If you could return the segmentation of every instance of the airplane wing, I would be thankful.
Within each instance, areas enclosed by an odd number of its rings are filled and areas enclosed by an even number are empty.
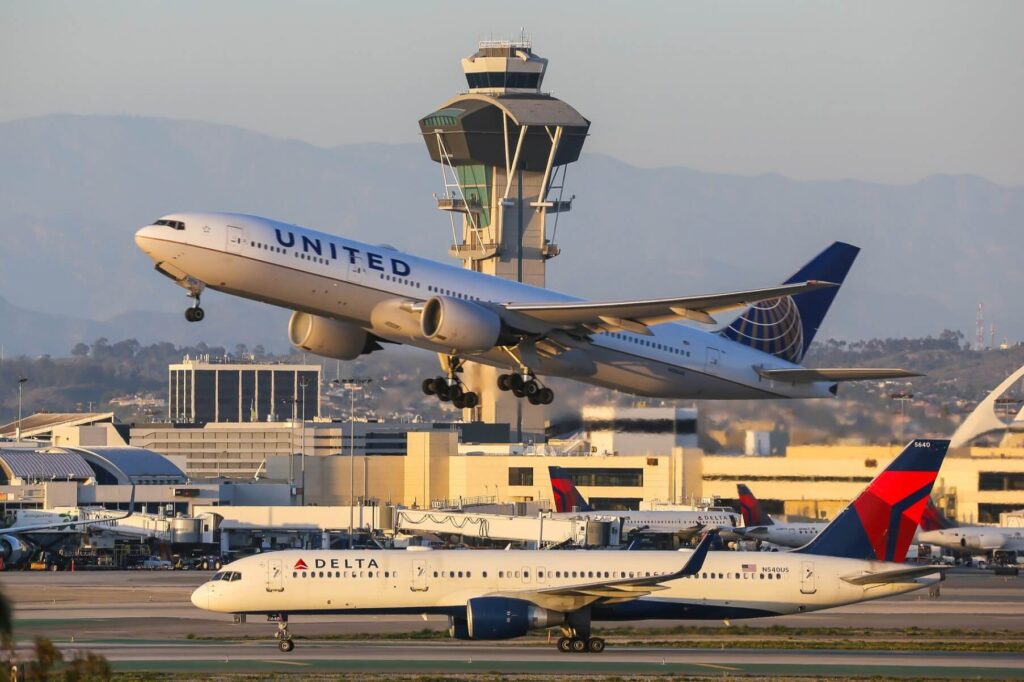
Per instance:
[[[772,369],[758,368],[757,372],[762,378],[794,383],[809,383],[821,381],[831,381],[835,382],[905,378],[923,376],[922,374],[901,369],[889,368],[828,368]]]
[[[552,303],[512,303],[502,306],[505,310],[525,316],[550,328],[573,329],[582,327],[592,331],[607,331],[622,330],[649,335],[648,325],[679,320],[690,320],[714,325],[713,313],[754,304],[758,302],[838,286],[834,283],[810,280],[809,281],[755,290],[687,297],[612,302],[576,301]]]
[[[605,604],[625,602],[645,596],[655,591],[667,589],[663,583],[696,574],[700,571],[718,529],[709,530],[679,571],[667,574],[605,580],[539,589],[508,591],[499,594],[530,601],[540,607],[565,612],[574,611],[599,601]]]
[[[842,580],[855,585],[865,585],[884,584],[910,581],[916,578],[936,573],[942,573],[951,567],[941,565],[926,565],[876,572],[866,572],[843,576]]]

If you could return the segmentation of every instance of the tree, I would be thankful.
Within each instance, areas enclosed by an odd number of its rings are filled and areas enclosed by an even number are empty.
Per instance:
[[[89,352],[89,346],[79,341],[71,350],[71,355],[74,357],[83,357],[88,356]]]

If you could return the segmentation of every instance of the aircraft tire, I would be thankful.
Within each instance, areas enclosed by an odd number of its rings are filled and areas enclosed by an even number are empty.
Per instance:
[[[554,392],[550,388],[544,387],[538,393],[539,403],[543,405],[548,405],[552,403],[554,399]]]
[[[517,389],[521,390],[526,382],[523,379],[519,374],[510,374],[508,381],[511,388],[514,393]]]
[[[464,396],[460,395],[452,399],[452,404],[455,408],[460,409],[467,407],[465,401]]]
[[[278,643],[278,647],[281,651],[286,653],[291,652],[294,648],[294,642],[290,639],[281,639]]]
[[[194,322],[199,322],[203,320],[205,316],[205,313],[203,309],[199,307],[195,307],[193,312]]]
[[[538,393],[534,393],[526,395],[528,402],[532,405],[540,405],[541,401]]]
[[[185,319],[189,322],[195,322],[194,313],[194,308],[187,308],[184,313]]]
[[[506,374],[500,374],[497,379],[497,385],[500,391],[507,391],[511,390],[510,375]]]
[[[429,396],[435,394],[435,390],[434,385],[435,380],[432,378],[427,378],[422,383],[422,390],[424,394]]]
[[[449,399],[453,401],[461,398],[464,396],[464,392],[461,386],[457,384],[449,386],[447,391]]]
[[[588,649],[588,640],[580,638],[572,638],[569,644],[570,648],[573,653],[585,653]]]
[[[526,396],[524,389],[521,387],[517,388],[513,385],[512,392],[517,398],[522,398]]]
[[[474,392],[469,392],[463,395],[463,401],[466,408],[474,408],[480,404],[480,400],[478,394]]]
[[[587,640],[587,650],[592,653],[602,653],[605,649],[605,641],[601,638],[597,637],[593,637]]]
[[[524,393],[528,396],[532,396],[537,394],[541,389],[540,385],[535,381],[531,379],[523,384],[523,389]]]
[[[571,644],[570,644],[572,640],[568,637],[563,636],[558,639],[557,646],[558,650],[563,653],[569,653],[572,651]]]

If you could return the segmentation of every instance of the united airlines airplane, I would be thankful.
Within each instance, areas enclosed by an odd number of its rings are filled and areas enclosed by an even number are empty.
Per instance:
[[[492,640],[520,637],[532,629],[561,628],[558,649],[564,652],[603,652],[605,641],[592,635],[592,621],[658,619],[732,619],[803,613],[900,594],[934,585],[942,579],[942,566],[909,566],[903,563],[948,446],[948,441],[915,440],[815,539],[800,549],[781,553],[707,552],[717,530],[712,530],[693,551],[570,551],[346,550],[291,550],[250,556],[227,565],[193,593],[191,602],[204,610],[245,615],[266,615],[278,624],[278,647],[287,653],[295,647],[287,623],[290,615],[351,614],[447,614],[453,638]]]
[[[783,284],[770,288],[721,294],[634,301],[590,301],[405,254],[387,246],[375,246],[268,219],[231,213],[185,213],[165,216],[135,233],[136,243],[154,262],[157,270],[185,288],[195,304],[186,311],[188,321],[202,321],[201,294],[208,288],[294,310],[287,332],[293,345],[321,356],[349,360],[381,348],[380,342],[405,344],[439,353],[446,375],[423,380],[423,391],[460,407],[475,407],[479,395],[458,378],[464,359],[511,370],[499,376],[498,386],[536,404],[549,404],[555,396],[540,380],[540,376],[560,376],[643,396],[688,399],[814,398],[834,395],[840,381],[914,376],[900,369],[809,369],[799,365],[859,249],[835,242]],[[714,314],[746,306],[746,311],[724,329],[702,330],[678,321],[715,325]]]

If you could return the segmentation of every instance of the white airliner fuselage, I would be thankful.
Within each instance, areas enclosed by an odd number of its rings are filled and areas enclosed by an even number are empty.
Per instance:
[[[195,294],[208,288],[334,321],[388,341],[452,355],[452,343],[424,337],[420,319],[427,301],[438,298],[501,311],[504,320],[517,317],[508,304],[568,303],[578,298],[413,256],[385,246],[375,246],[284,223],[248,215],[215,213],[173,214],[136,232],[136,243],[155,262],[158,269]],[[585,339],[557,333],[549,339],[556,347],[539,343],[534,351],[517,358],[501,346],[459,354],[476,362],[518,371],[522,362],[539,375],[560,376],[640,395],[670,398],[710,398],[725,399],[830,397],[836,388],[833,381],[789,382],[763,377],[758,368],[788,369],[801,367],[719,335],[677,322],[650,325],[649,334],[624,331],[594,333]],[[534,322],[520,313],[525,328]]]
[[[927,531],[920,531],[916,537],[919,542],[959,552],[981,555],[986,555],[996,551],[1011,551],[1024,554],[1024,529],[992,526],[960,526],[958,527]]]
[[[464,618],[468,601],[485,595],[527,600],[543,608],[565,612],[581,607],[586,592],[600,593],[596,583],[675,573],[685,564],[693,550],[666,552],[495,550],[348,551],[292,550],[253,555],[232,563],[193,593],[191,602],[203,609],[226,613],[257,614],[432,613]],[[735,552],[709,552],[697,576],[666,581],[662,589],[618,603],[593,606],[593,620],[638,620],[649,618],[712,619],[770,616],[813,611],[905,593],[935,584],[941,579],[938,573],[890,582],[864,583],[850,582],[866,574],[905,570],[905,564],[787,553]]]

